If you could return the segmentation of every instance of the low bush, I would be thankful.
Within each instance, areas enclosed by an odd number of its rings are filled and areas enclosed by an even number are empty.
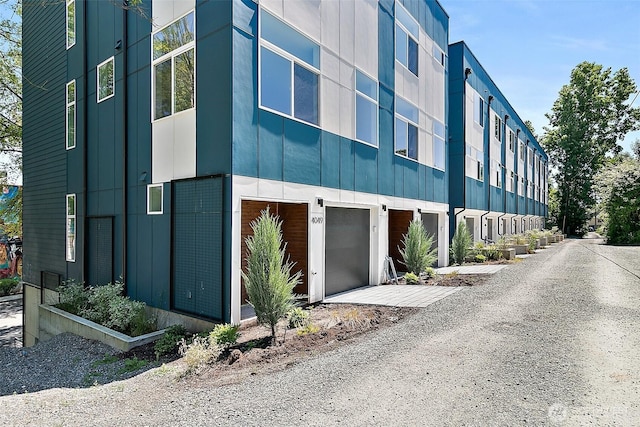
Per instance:
[[[425,274],[427,278],[431,278],[436,276],[436,271],[433,267],[429,267],[425,270],[424,274]]]
[[[139,336],[156,330],[155,320],[147,317],[145,303],[132,300],[128,297],[122,295],[124,284],[120,282],[110,283],[106,285],[86,288],[81,284],[71,281],[65,283],[59,288],[60,302],[56,307],[122,333],[132,336]]]
[[[196,371],[205,365],[215,362],[221,354],[221,348],[214,342],[211,339],[198,336],[196,336],[190,344],[184,337],[180,342],[179,347],[179,352],[187,366],[190,373]]]
[[[415,284],[419,283],[419,277],[415,274],[411,272],[404,274],[404,277],[407,284]]]
[[[310,322],[310,316],[309,311],[305,310],[300,307],[296,307],[291,309],[287,315],[288,323],[288,328],[293,329],[307,326]]]
[[[403,259],[402,263],[406,266],[409,272],[419,276],[425,269],[433,264],[437,259],[437,248],[432,249],[433,237],[428,235],[420,219],[416,219],[411,221],[406,235],[403,235],[402,248],[397,247]]]
[[[157,359],[165,355],[168,355],[177,352],[181,341],[186,338],[187,332],[183,325],[173,325],[165,329],[165,334],[155,342],[154,347],[155,354]]]
[[[0,279],[0,297],[10,295],[14,289],[18,286],[20,280],[11,278],[6,278],[4,279]]]
[[[217,324],[214,328],[209,335],[209,339],[222,348],[227,349],[236,343],[240,335],[238,331],[240,325],[226,324]]]
[[[476,254],[474,260],[476,261],[474,262],[482,263],[486,261],[486,256],[485,256],[481,254]]]

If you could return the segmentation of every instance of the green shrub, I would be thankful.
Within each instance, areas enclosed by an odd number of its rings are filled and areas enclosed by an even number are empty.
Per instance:
[[[254,308],[258,323],[271,328],[271,336],[274,343],[276,339],[276,326],[279,320],[285,317],[293,306],[294,302],[293,288],[300,282],[301,272],[290,274],[294,264],[285,259],[286,243],[283,243],[281,227],[282,223],[277,216],[270,215],[268,208],[261,213],[259,218],[250,224],[254,234],[246,239],[248,251],[247,256],[247,272],[242,272],[242,276],[248,296],[248,301]]]
[[[233,325],[228,323],[226,324],[220,324],[216,325],[209,335],[209,339],[219,346],[226,349],[235,344],[239,338],[240,334],[238,333],[239,325]]]
[[[180,341],[186,337],[187,332],[183,325],[173,325],[167,328],[163,336],[155,342],[154,347],[156,358],[158,359],[162,356],[177,352]]]
[[[5,279],[0,279],[0,296],[5,296],[10,295],[13,290],[17,287],[19,283],[19,279],[7,278],[3,278]]]
[[[309,311],[305,310],[300,307],[296,307],[291,309],[287,315],[288,321],[288,327],[291,329],[307,326],[310,322],[310,318]]]
[[[212,363],[217,360],[221,353],[221,349],[217,344],[213,343],[207,338],[196,336],[190,344],[186,339],[182,339],[179,344],[179,352],[186,364],[189,372],[195,371],[204,365]]]
[[[472,244],[472,239],[470,234],[464,221],[460,221],[458,225],[452,241],[452,250],[454,262],[461,265],[464,261],[469,251]]]
[[[483,254],[490,260],[499,260],[502,256],[502,252],[494,245],[490,245],[484,249]]]
[[[475,262],[482,263],[484,263],[486,261],[486,257],[485,256],[481,254],[476,254],[474,258]]]
[[[537,237],[535,234],[531,233],[526,235],[527,243],[527,251],[532,254],[535,250],[537,245]]]
[[[434,268],[432,267],[427,267],[429,268],[425,269],[424,274],[425,274],[427,278],[431,278],[436,276],[436,272]]]
[[[411,272],[404,274],[404,277],[407,284],[415,284],[419,283],[419,276]]]
[[[416,275],[420,275],[425,269],[433,264],[437,259],[437,249],[431,249],[433,241],[433,237],[428,235],[420,219],[416,219],[410,222],[406,236],[404,234],[402,244],[404,248],[398,248],[403,259],[402,263],[407,267],[408,271]]]
[[[76,315],[104,326],[131,336],[139,336],[155,330],[155,321],[147,316],[144,302],[134,301],[122,295],[124,284],[120,282],[111,283],[101,286],[87,288],[72,281],[68,281],[59,288],[60,303],[55,306]]]

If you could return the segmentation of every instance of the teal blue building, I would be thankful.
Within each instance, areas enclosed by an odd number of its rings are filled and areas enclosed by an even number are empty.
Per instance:
[[[68,278],[96,285],[122,278],[129,296],[159,310],[214,321],[238,322],[249,315],[240,275],[245,255],[244,239],[251,233],[250,224],[267,206],[281,217],[289,255],[303,274],[303,283],[295,290],[313,302],[343,290],[384,281],[387,255],[398,265],[398,246],[410,220],[420,218],[437,243],[440,265],[448,265],[450,197],[448,16],[436,0],[265,0],[154,0],[128,9],[108,0],[47,2],[25,0],[23,11],[24,127],[24,272],[27,324],[44,293]],[[27,326],[25,344],[36,341],[37,330]]]

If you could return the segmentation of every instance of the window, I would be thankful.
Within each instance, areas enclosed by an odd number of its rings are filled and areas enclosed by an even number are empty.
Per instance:
[[[419,115],[418,108],[401,98],[396,97],[395,110],[395,153],[402,156],[417,160],[418,158],[418,127]]]
[[[528,159],[529,167],[533,167],[533,151],[532,149],[528,149]]]
[[[484,108],[484,100],[479,94],[475,93],[474,98],[475,96],[474,103],[474,121],[482,127],[484,126],[484,114],[483,116]]]
[[[515,141],[515,135],[513,131],[509,130],[508,133],[508,141],[509,145],[508,146],[511,153],[514,153]]]
[[[519,141],[519,159],[520,161],[524,161],[524,149],[525,151],[524,143],[521,141]]]
[[[397,2],[395,4],[396,30],[396,42],[395,47],[397,60],[415,75],[418,76],[418,42],[420,35],[419,25],[406,9]]]
[[[360,141],[368,143],[377,147],[378,121],[378,85],[376,81],[370,78],[358,70],[356,70],[356,101],[355,105],[356,111],[356,139]]]
[[[527,196],[528,198],[532,198],[533,197],[532,192],[533,194],[533,183],[531,180],[527,180]]]
[[[445,55],[443,51],[434,43],[432,53],[434,58],[440,65],[444,67],[445,65]]]
[[[476,179],[480,181],[484,181],[484,162],[480,160],[478,160],[477,163],[477,175]]]
[[[524,196],[524,190],[525,186],[524,181],[524,177],[521,176],[520,179],[520,189],[517,195]]]
[[[434,119],[433,126],[433,163],[434,167],[441,170],[445,170],[446,159],[445,152],[445,128],[444,124]]]
[[[76,147],[76,134],[75,130],[76,124],[76,81],[72,80],[71,82],[67,83],[66,88],[66,149],[68,150]]]
[[[147,188],[147,214],[163,214],[163,184],[150,184]]]
[[[67,0],[66,5],[66,45],[67,49],[73,46],[76,42],[76,30],[75,7],[75,0]]]
[[[467,144],[467,152],[466,154],[469,159],[468,162],[475,162],[476,166],[474,173],[474,175],[468,175],[480,181],[484,181],[484,153],[481,151]],[[469,163],[467,164],[473,164]]]
[[[75,262],[75,257],[76,253],[75,246],[76,220],[76,194],[67,194],[66,197],[66,260],[71,262]]]
[[[98,103],[114,96],[114,56],[101,63],[97,68],[97,101]]]
[[[493,171],[495,175],[496,179],[496,187],[501,188],[502,188],[502,165],[496,161],[493,161]]]
[[[498,140],[498,141],[502,141],[502,121],[500,117],[496,114],[494,116],[494,138]]]
[[[509,171],[509,176],[506,183],[506,190],[509,192],[513,192],[514,182],[514,173],[513,171]]]
[[[195,107],[195,70],[194,37],[195,33],[194,18],[194,11],[186,15],[153,34],[152,38],[154,103],[153,108],[154,119],[160,119]]]
[[[261,45],[260,50],[260,106],[315,125],[319,125],[319,86],[320,50],[319,45],[275,17],[261,9],[260,18]]]

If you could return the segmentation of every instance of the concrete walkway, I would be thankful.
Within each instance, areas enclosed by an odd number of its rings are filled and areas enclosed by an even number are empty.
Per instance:
[[[455,272],[459,274],[493,274],[508,266],[506,265],[493,265],[480,265],[458,266],[446,267],[438,268],[435,270],[437,274],[447,274]]]
[[[4,346],[13,347],[22,347],[22,295],[13,296],[5,297],[0,298],[0,347]]]
[[[324,299],[323,302],[328,303],[335,303],[368,304],[401,307],[425,307],[435,302],[460,290],[462,287],[429,286],[413,285],[380,285],[378,286],[367,286],[336,294]]]

